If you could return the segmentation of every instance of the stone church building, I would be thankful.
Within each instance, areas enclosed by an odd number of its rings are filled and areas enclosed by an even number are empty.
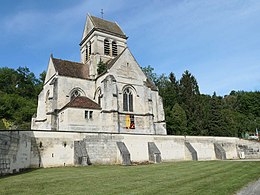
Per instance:
[[[51,54],[49,61],[48,67],[43,89],[38,97],[38,106],[36,116],[32,118],[31,130],[38,130],[72,131],[89,132],[127,133],[144,134],[166,134],[165,121],[162,100],[158,93],[158,89],[147,77],[143,72],[131,52],[127,46],[127,36],[116,22],[107,21],[93,16],[87,16],[86,22],[80,46],[81,63],[54,58]]]
[[[26,168],[47,167],[99,164],[117,164],[130,165],[134,162],[148,162],[158,163],[162,161],[191,160],[212,160],[221,159],[260,158],[260,144],[256,142],[251,142],[232,137],[207,137],[185,136],[167,136],[165,127],[164,112],[161,98],[158,93],[158,89],[144,74],[127,46],[127,37],[117,23],[108,21],[92,16],[87,16],[86,23],[80,45],[81,63],[54,58],[51,54],[43,88],[38,98],[37,114],[32,118],[31,131],[0,131],[0,175],[17,172]]]

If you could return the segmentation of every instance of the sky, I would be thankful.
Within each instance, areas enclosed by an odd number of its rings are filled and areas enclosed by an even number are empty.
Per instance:
[[[117,22],[128,37],[128,46],[135,57],[140,66],[152,66],[157,74],[165,73],[167,75],[172,71],[179,80],[184,71],[188,70],[197,79],[201,93],[212,95],[214,91],[219,95],[227,95],[233,90],[260,91],[260,1],[256,0],[155,0],[52,0],[0,0],[0,67],[7,67],[16,69],[20,66],[26,66],[37,76],[43,71],[47,69],[49,58],[52,52],[54,57],[78,62],[80,59],[79,44],[81,40],[87,14],[101,17],[100,10],[104,9],[104,19]]]

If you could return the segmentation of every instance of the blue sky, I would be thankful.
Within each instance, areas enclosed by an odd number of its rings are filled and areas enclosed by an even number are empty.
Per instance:
[[[195,77],[199,84],[201,93],[210,94],[216,91],[218,95],[226,95],[232,90],[240,90],[251,91],[260,90],[260,1],[256,0],[149,0],[134,0],[130,1],[114,0],[20,0],[0,0],[0,67],[7,66],[15,69],[20,66],[26,66],[38,76],[42,71],[46,70],[50,54],[53,53],[54,57],[78,62],[80,56],[79,45],[87,13],[100,17],[100,10],[104,8],[104,19],[115,21],[119,24],[128,37],[128,46],[141,66],[151,65],[157,74],[174,72],[179,80],[184,70],[189,70]]]

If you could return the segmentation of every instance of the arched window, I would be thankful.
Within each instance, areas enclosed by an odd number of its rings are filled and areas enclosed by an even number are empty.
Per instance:
[[[123,93],[123,109],[124,111],[128,111],[133,112],[133,95],[132,91],[129,87],[125,89]]]
[[[49,95],[50,97],[50,91],[48,90],[46,94],[45,101],[45,106],[46,114],[49,110],[50,106]]]
[[[77,97],[80,96],[86,96],[85,93],[81,88],[77,87],[73,89],[72,89],[70,93],[70,101],[71,101]]]
[[[104,54],[106,55],[110,55],[110,49],[109,42],[106,38],[104,41]]]
[[[71,95],[71,98],[70,99],[72,100],[79,96],[81,96],[80,92],[78,90],[74,90]]]
[[[113,56],[117,56],[117,45],[115,41],[113,41],[112,44],[112,54]]]
[[[95,93],[95,95],[94,99],[98,101],[99,106],[101,106],[101,97],[102,97],[101,93],[101,89],[99,88],[98,88]]]

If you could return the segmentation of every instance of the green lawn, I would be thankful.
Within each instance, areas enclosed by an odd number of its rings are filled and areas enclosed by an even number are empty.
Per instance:
[[[249,182],[257,180],[260,176],[260,162],[215,161],[210,161],[196,162],[189,161],[185,162],[179,162],[133,166],[99,166],[77,167],[52,168],[44,169],[38,169],[25,173],[12,176],[2,177],[0,180],[0,194],[27,194],[31,195],[38,194],[186,194],[222,194],[233,194]]]

